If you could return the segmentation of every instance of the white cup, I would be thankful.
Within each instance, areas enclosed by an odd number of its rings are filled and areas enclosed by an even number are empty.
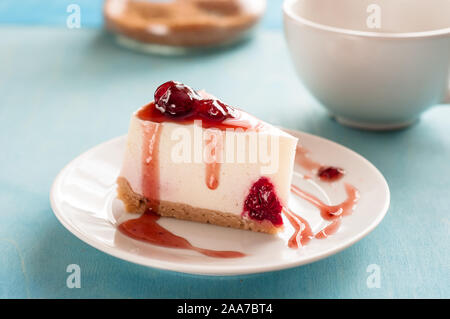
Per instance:
[[[450,54],[450,0],[285,0],[283,5],[285,34],[290,52],[297,71],[303,83],[309,90],[330,112],[341,124],[368,129],[394,129],[407,126],[415,122],[423,111],[434,105],[450,101],[449,86]]]

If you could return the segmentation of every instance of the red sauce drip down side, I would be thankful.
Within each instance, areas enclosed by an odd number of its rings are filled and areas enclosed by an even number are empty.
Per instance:
[[[119,230],[124,234],[134,239],[160,246],[171,248],[173,248],[193,250],[207,256],[219,258],[237,258],[246,256],[243,253],[235,251],[219,251],[200,248],[192,245],[184,238],[176,235],[171,232],[157,223],[159,216],[150,210],[149,210],[138,218],[129,220],[124,222],[119,225]]]
[[[159,169],[159,147],[161,128],[161,124],[148,122],[142,123],[144,135],[142,143],[142,186],[143,194],[150,202],[151,207],[154,211],[158,210],[160,196],[159,193],[160,186]]]
[[[212,190],[216,189],[219,185],[219,180],[221,164],[221,159],[223,152],[223,137],[221,133],[217,131],[211,132],[210,138],[206,142],[207,152],[208,156],[206,164],[205,180],[207,187]]]

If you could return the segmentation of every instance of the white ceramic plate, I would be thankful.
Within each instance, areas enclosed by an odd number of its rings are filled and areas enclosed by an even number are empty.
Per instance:
[[[207,257],[194,251],[161,247],[134,240],[117,231],[117,225],[125,219],[139,217],[134,214],[125,214],[121,201],[116,199],[115,183],[121,164],[126,138],[119,137],[99,145],[81,155],[68,164],[59,174],[55,180],[50,193],[51,204],[57,218],[69,231],[88,244],[106,253],[122,259],[146,266],[187,273],[210,275],[232,275],[265,272],[303,265],[330,256],[353,244],[365,236],[379,224],[387,211],[390,199],[389,188],[384,178],[378,170],[364,158],[347,148],[325,139],[305,133],[288,131],[298,137],[304,147],[310,151],[311,158],[328,165],[333,165],[344,168],[347,173],[341,181],[331,184],[301,178],[302,168],[296,167],[293,183],[303,189],[315,195],[328,204],[340,203],[345,197],[343,182],[352,183],[360,192],[360,200],[353,214],[344,218],[338,232],[324,240],[312,239],[309,244],[299,249],[291,249],[286,245],[294,230],[287,221],[283,233],[276,235],[270,235],[161,217],[159,223],[174,233],[185,238],[198,247],[217,250],[233,250],[245,253],[247,257],[232,259],[226,259]],[[327,223],[320,218],[318,209],[307,202],[292,195],[289,204],[290,208],[308,221],[314,233],[323,228]]]

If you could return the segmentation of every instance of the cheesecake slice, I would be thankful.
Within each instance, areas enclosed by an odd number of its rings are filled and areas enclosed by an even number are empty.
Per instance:
[[[271,233],[275,233],[283,228],[282,208],[288,204],[297,140],[296,138],[273,126],[260,120],[241,110],[226,104],[204,92],[198,92],[178,82],[169,81],[163,84],[155,92],[154,101],[142,107],[132,115],[122,168],[118,180],[118,198],[123,201],[126,211],[140,213],[151,210],[159,215],[235,228]]]

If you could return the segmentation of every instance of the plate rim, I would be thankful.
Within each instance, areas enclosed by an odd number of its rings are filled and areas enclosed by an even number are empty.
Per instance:
[[[340,252],[361,240],[374,230],[381,222],[389,210],[390,204],[390,191],[388,183],[383,175],[376,166],[364,157],[351,149],[338,143],[323,137],[308,133],[282,127],[279,128],[294,136],[305,135],[313,139],[317,139],[324,142],[333,144],[333,146],[349,152],[370,167],[380,179],[384,187],[386,198],[384,205],[372,223],[359,233],[345,240],[341,243],[334,247],[322,252],[314,254],[311,257],[275,265],[264,265],[226,269],[224,266],[215,267],[214,264],[200,270],[197,265],[189,265],[163,261],[134,254],[130,252],[119,250],[91,239],[69,223],[64,217],[63,210],[58,208],[55,199],[58,184],[67,173],[70,167],[89,153],[108,145],[116,143],[121,139],[125,139],[127,135],[122,135],[111,139],[96,145],[83,152],[70,161],[59,171],[54,180],[50,189],[50,202],[52,210],[58,221],[70,232],[82,241],[98,250],[117,258],[143,266],[162,270],[188,274],[210,276],[233,276],[263,273],[284,270],[309,264],[324,259]]]

